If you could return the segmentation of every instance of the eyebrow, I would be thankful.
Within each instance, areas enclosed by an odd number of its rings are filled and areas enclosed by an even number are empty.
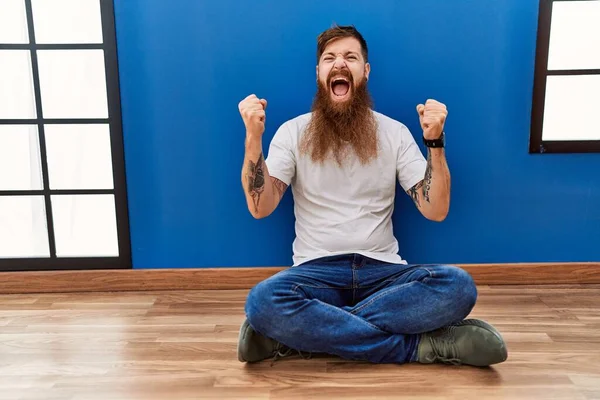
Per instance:
[[[346,51],[344,54],[344,56],[346,56],[350,54],[353,54],[358,55],[359,53],[355,51]],[[323,54],[323,57],[329,55],[336,55],[332,52],[327,52]]]

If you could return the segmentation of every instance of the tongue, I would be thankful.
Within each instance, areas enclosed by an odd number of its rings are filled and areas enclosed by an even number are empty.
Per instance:
[[[349,85],[346,83],[337,83],[333,85],[333,90],[335,94],[336,95],[341,96],[346,95],[349,89]]]

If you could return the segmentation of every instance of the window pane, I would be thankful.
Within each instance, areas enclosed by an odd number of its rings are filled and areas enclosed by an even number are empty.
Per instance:
[[[56,243],[57,257],[118,256],[118,245],[114,195],[57,195],[52,197],[52,205]]]
[[[5,119],[23,119],[36,118],[31,63],[31,56],[29,50],[0,50],[0,118]]]
[[[552,70],[559,69],[591,69],[600,68],[600,1],[558,1],[553,3],[549,52],[548,69]]]
[[[42,177],[40,159],[40,152],[37,126],[25,125],[0,125],[0,190],[39,190],[43,189]]]
[[[48,44],[57,43],[102,43],[103,39],[102,34],[100,5],[99,0],[32,0],[33,15],[35,31],[36,43]]]
[[[582,75],[580,76],[549,76],[547,80],[542,139],[547,140],[600,140],[600,126],[595,122],[593,117],[597,115],[600,108],[600,98],[598,94],[600,90],[600,75]]]
[[[0,0],[0,43],[7,44],[18,44],[29,43],[26,15],[24,0]]]
[[[44,118],[108,118],[106,83],[103,50],[39,50],[38,54],[42,101]]]
[[[110,134],[109,125],[84,124],[82,125],[46,125],[45,129],[50,183],[50,189],[113,189],[113,183]]]
[[[49,249],[45,209],[45,205],[43,196],[0,196],[0,258],[49,257]]]

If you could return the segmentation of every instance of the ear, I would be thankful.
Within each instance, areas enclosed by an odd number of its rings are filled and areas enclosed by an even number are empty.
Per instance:
[[[317,64],[316,69],[316,79],[318,82],[319,76],[319,67]]]
[[[370,71],[370,65],[371,64],[367,63],[365,65],[365,77],[368,82]]]

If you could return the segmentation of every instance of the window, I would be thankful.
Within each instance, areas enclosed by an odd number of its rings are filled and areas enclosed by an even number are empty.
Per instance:
[[[113,5],[112,0],[1,0],[0,5],[0,270],[45,270],[58,269],[131,268],[129,231]]]
[[[600,152],[600,126],[595,120],[600,108],[600,22],[600,0],[540,0],[533,100],[530,146],[530,153],[569,153]]]

